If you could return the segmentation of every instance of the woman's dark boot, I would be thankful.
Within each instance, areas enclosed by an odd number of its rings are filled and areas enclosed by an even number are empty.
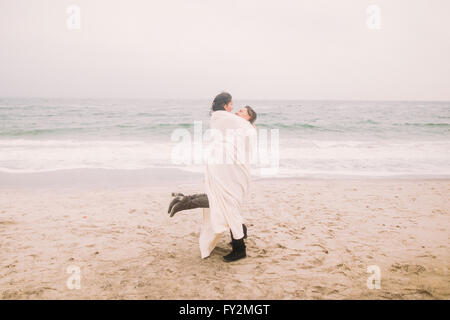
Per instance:
[[[243,228],[243,231],[244,235],[243,239],[247,239],[247,228],[245,224],[242,224]],[[233,238],[233,236],[231,230],[230,231],[231,238]],[[232,243],[233,242],[229,242],[230,246]]]
[[[206,194],[196,194],[188,196],[184,196],[183,194],[179,193],[175,194],[173,193],[174,198],[169,205],[168,212],[172,218],[176,213],[180,211],[198,208],[209,208],[209,202]]]
[[[244,238],[237,240],[232,238],[232,252],[229,254],[223,257],[224,261],[227,262],[232,262],[246,257],[246,248],[244,240]]]

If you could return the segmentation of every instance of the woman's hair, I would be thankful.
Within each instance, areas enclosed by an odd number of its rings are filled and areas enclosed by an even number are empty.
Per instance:
[[[225,110],[224,106],[228,104],[232,99],[232,97],[229,93],[225,92],[223,92],[219,94],[214,98],[211,109],[212,112],[221,110]]]
[[[249,122],[253,124],[255,121],[257,117],[257,115],[255,111],[249,106],[245,106],[250,117]]]

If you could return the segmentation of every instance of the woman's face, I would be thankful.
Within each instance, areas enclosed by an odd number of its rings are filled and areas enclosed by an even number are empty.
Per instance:
[[[243,108],[241,109],[235,114],[243,118],[248,121],[250,118],[250,114],[249,116],[247,108]]]
[[[233,105],[232,99],[228,104],[224,106],[224,108],[227,112],[231,112],[233,108],[232,103]]]

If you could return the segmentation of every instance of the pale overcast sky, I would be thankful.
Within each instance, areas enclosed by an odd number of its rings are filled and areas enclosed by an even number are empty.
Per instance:
[[[161,98],[210,98],[222,90],[230,91],[234,97],[271,99],[437,100],[450,100],[450,0],[274,0],[159,0],[0,0],[0,97]],[[66,25],[68,5],[78,5],[81,10],[81,30],[69,30]],[[381,30],[372,30],[367,27],[367,8],[372,3],[381,8]]]

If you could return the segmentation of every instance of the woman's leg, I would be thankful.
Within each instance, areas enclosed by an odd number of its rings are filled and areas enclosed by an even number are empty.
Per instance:
[[[198,208],[209,208],[209,203],[208,198],[206,194],[197,194],[186,196],[181,193],[171,193],[175,197],[172,201],[169,206],[168,211],[171,217],[176,213],[180,211]],[[247,237],[247,228],[245,224],[243,224],[244,239],[248,238]],[[231,230],[230,231],[231,238],[232,236],[233,238]],[[232,244],[232,242],[229,243]]]
[[[208,198],[206,194],[196,194],[188,196],[184,196],[182,193],[172,194],[175,197],[172,201],[169,206],[168,212],[172,218],[174,214],[180,211],[198,208],[209,208],[209,202]],[[231,253],[223,257],[224,261],[227,262],[237,261],[238,260],[246,257],[246,248],[244,240],[247,238],[247,228],[244,223],[242,226],[243,228],[244,237],[240,239],[234,239],[230,229],[232,251]]]
[[[171,194],[175,196],[175,197],[170,204],[168,210],[170,217],[173,217],[176,213],[180,211],[198,208],[209,208],[209,203],[208,198],[206,194],[197,194],[186,196],[180,193],[177,194]]]

